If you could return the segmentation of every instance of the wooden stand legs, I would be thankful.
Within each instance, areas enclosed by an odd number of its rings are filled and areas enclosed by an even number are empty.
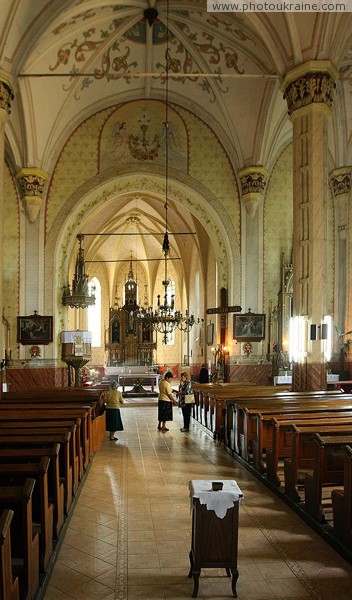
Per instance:
[[[188,579],[193,577],[194,585],[192,594],[192,598],[196,598],[198,593],[199,587],[199,580],[201,571],[200,567],[196,568],[194,563],[192,549],[189,554],[190,564],[190,570],[188,574]],[[229,578],[231,578],[232,586],[232,594],[234,598],[237,598],[236,586],[239,574],[238,569],[226,568],[226,573]]]

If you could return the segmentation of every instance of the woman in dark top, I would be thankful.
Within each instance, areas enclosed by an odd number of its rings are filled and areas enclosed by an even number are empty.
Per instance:
[[[190,423],[191,413],[193,404],[185,404],[185,394],[192,394],[192,390],[191,381],[188,380],[188,376],[186,372],[180,372],[180,382],[178,395],[179,397],[179,404],[181,408],[183,414],[184,426],[179,430],[182,432],[188,432]]]
[[[208,383],[209,381],[209,375],[208,370],[205,364],[202,364],[201,367],[199,375],[199,383]]]
[[[159,383],[158,410],[158,425],[157,429],[163,432],[170,431],[166,426],[166,421],[173,421],[173,413],[172,408],[174,403],[177,404],[177,402],[172,394],[173,390],[170,384],[170,382],[173,377],[172,372],[166,372],[163,379]]]

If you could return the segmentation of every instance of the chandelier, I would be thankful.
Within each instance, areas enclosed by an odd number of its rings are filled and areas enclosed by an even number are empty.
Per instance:
[[[152,326],[153,330],[162,334],[164,344],[168,342],[168,337],[176,328],[181,331],[185,332],[189,332],[195,323],[199,323],[201,319],[197,319],[186,310],[184,315],[181,311],[175,309],[175,296],[171,292],[171,282],[168,276],[168,259],[170,250],[168,224],[168,200],[169,178],[169,0],[167,0],[166,37],[167,46],[165,56],[166,61],[165,72],[165,120],[164,124],[165,130],[165,230],[162,247],[162,251],[164,255],[164,277],[162,284],[164,289],[163,300],[161,300],[160,293],[157,297],[157,306],[154,308],[150,306],[144,309],[140,307],[138,316],[146,327]]]
[[[83,245],[84,239],[84,234],[78,234],[77,238],[79,242],[79,247],[76,259],[75,270],[71,288],[69,284],[63,287],[62,303],[73,308],[85,308],[95,304],[95,287],[89,288],[88,281],[89,277],[85,272],[84,249]]]
[[[195,323],[200,323],[200,318],[196,319],[193,314],[190,315],[187,308],[184,315],[180,310],[175,310],[174,299],[174,294],[171,294],[170,289],[171,282],[168,276],[168,270],[167,266],[168,256],[170,248],[169,243],[167,225],[167,218],[166,221],[166,228],[162,248],[164,255],[164,278],[162,282],[164,290],[163,302],[159,293],[157,297],[157,305],[154,309],[151,305],[145,309],[140,308],[138,316],[146,326],[152,326],[153,330],[163,335],[163,343],[166,344],[169,336],[176,328],[181,331],[189,332]],[[167,215],[167,205],[165,205],[166,210]]]

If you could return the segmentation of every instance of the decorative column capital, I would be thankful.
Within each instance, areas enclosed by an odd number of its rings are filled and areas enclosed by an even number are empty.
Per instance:
[[[333,100],[333,91],[336,86],[335,81],[339,78],[339,73],[333,64],[327,60],[309,61],[298,66],[286,74],[281,87],[288,106],[288,114],[292,115],[295,111],[315,104],[330,114]]]
[[[11,76],[1,69],[0,70],[0,108],[7,112],[9,115],[11,111],[11,102],[14,98],[14,93],[13,93]]]
[[[49,175],[39,168],[35,168],[23,168],[17,173],[16,178],[19,181],[22,197],[30,223],[34,223],[38,215],[42,203],[44,187],[45,182]]]
[[[259,203],[263,198],[267,184],[268,172],[263,166],[252,166],[239,170],[238,175],[241,186],[241,194],[242,202],[246,209],[247,214],[251,219],[255,216]]]
[[[268,171],[264,167],[260,166],[251,166],[240,170],[238,174],[241,184],[241,195],[243,196],[249,193],[258,193],[262,194],[265,192],[266,182],[267,184]]]
[[[330,183],[334,198],[336,198],[344,194],[350,194],[352,187],[352,166],[337,169],[331,172],[329,177]]]

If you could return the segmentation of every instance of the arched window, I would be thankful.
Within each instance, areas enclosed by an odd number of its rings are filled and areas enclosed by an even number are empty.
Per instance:
[[[95,296],[96,300],[94,305],[88,307],[88,329],[92,334],[92,347],[101,347],[101,286],[99,280],[95,277],[89,281],[89,288],[95,287]]]

